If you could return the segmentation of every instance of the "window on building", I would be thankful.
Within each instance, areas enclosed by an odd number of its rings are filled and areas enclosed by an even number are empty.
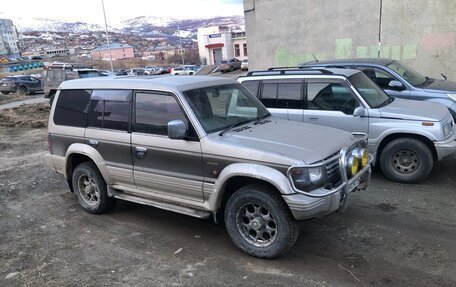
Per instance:
[[[247,49],[247,45],[245,42],[243,45],[244,58],[245,57],[249,56],[248,55]]]
[[[240,48],[239,44],[235,44],[234,46],[235,50],[235,57],[240,57]]]

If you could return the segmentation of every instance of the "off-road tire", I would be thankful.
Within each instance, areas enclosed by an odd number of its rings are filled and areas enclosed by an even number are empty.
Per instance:
[[[75,167],[72,174],[72,180],[73,190],[78,201],[82,208],[84,208],[88,213],[97,214],[106,213],[115,206],[116,199],[108,196],[107,191],[107,185],[95,164],[91,162],[84,162]],[[86,191],[93,192],[92,196],[88,195]],[[86,189],[82,188],[86,185]]]
[[[385,146],[380,155],[380,167],[383,173],[389,180],[404,183],[418,183],[424,180],[430,173],[433,167],[433,157],[432,153],[426,144],[419,140],[411,138],[399,138],[392,141]]]
[[[11,92],[7,91],[2,91],[1,93],[4,95],[7,95]]]
[[[26,86],[19,86],[17,89],[17,93],[20,95],[25,95],[29,92],[28,91]]]
[[[235,192],[229,199],[225,208],[225,223],[226,229],[234,244],[241,250],[250,255],[261,258],[275,258],[287,252],[295,243],[299,235],[299,226],[280,195],[269,187],[265,185],[252,184],[244,187]],[[257,234],[253,227],[256,219],[262,220],[269,217],[267,224],[261,223],[260,226],[265,226],[270,227],[271,219],[273,220],[272,228],[275,229],[274,235],[270,237],[270,242],[266,241],[256,244],[252,241],[256,240],[251,237],[250,231]],[[254,217],[250,222],[250,227],[245,227],[246,220],[249,221],[246,213],[249,207],[254,208],[254,206],[259,207],[258,217]],[[250,216],[256,212],[250,213]],[[264,239],[265,235],[261,235]],[[258,235],[251,235],[257,237]]]

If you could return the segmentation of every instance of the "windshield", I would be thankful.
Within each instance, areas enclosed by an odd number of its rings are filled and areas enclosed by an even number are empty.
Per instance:
[[[348,77],[348,78],[351,83],[361,95],[371,108],[379,108],[391,102],[393,98],[388,96],[388,95],[363,73],[359,72]]]
[[[190,90],[183,93],[194,113],[200,122],[207,134],[223,130],[237,123],[247,121],[255,120],[269,114],[266,108],[251,94],[244,87],[239,84],[227,85]]]
[[[415,86],[420,86],[425,84],[427,80],[424,76],[403,64],[397,61],[394,61],[387,65],[387,67],[388,67],[397,73],[401,76],[412,85]]]
[[[78,71],[79,77],[80,78],[85,78],[98,77],[100,76],[97,71]]]

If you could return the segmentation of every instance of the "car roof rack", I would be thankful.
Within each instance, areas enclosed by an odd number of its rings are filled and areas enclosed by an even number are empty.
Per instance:
[[[322,68],[315,68],[311,67],[307,68],[291,67],[274,67],[267,70],[254,71],[248,72],[246,76],[250,76],[273,75],[291,75],[316,74],[333,75],[334,73],[326,69]]]

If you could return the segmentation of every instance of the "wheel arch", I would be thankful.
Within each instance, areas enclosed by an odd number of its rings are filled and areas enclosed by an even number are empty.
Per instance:
[[[377,155],[376,162],[379,162],[380,156],[381,155],[383,150],[387,144],[394,140],[401,138],[410,138],[418,140],[422,142],[428,147],[432,154],[434,160],[438,159],[437,158],[437,153],[434,145],[432,141],[428,138],[422,135],[417,134],[399,133],[393,133],[395,134],[390,134],[383,138],[377,149]]]
[[[228,200],[233,193],[246,185],[255,184],[265,185],[269,187],[280,195],[293,193],[289,181],[286,176],[277,170],[270,167],[253,164],[240,163],[236,163],[225,168],[220,174],[215,184],[211,195],[208,202],[210,210],[217,211],[223,210]]]
[[[91,162],[95,165],[105,181],[108,186],[110,182],[110,178],[108,175],[105,162],[99,153],[93,148],[89,146],[82,144],[76,143],[78,144],[72,144],[68,149],[65,158],[65,173],[64,175],[67,180],[72,190],[72,183],[71,185],[72,177],[72,172],[76,166],[83,162]]]

